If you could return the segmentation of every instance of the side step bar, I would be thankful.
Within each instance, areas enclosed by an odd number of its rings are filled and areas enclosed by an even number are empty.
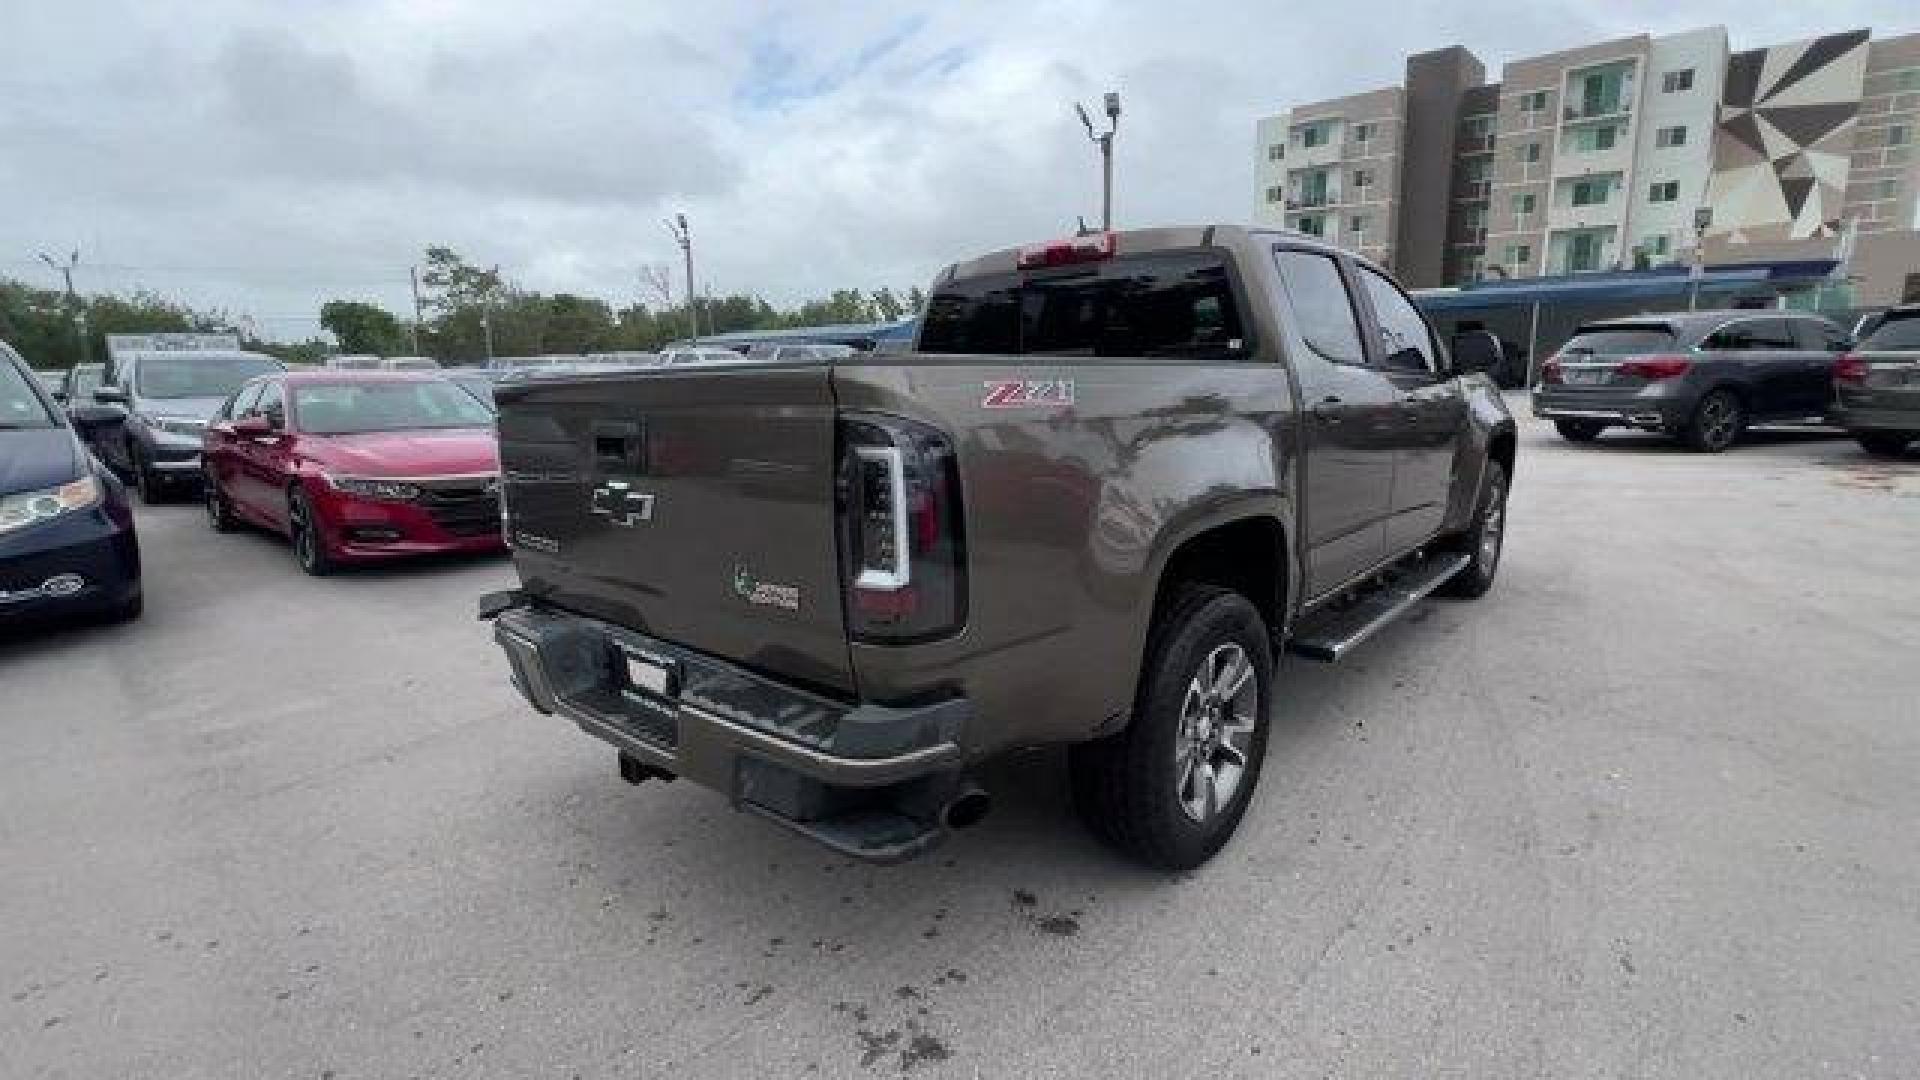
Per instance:
[[[1321,662],[1335,663],[1380,630],[1405,614],[1422,600],[1463,569],[1470,561],[1470,554],[1458,552],[1432,557],[1391,584],[1371,592],[1352,605],[1317,617],[1311,617],[1288,645],[1290,652]]]

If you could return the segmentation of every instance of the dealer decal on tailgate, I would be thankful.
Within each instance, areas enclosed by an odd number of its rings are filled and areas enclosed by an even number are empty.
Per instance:
[[[985,409],[1052,408],[1071,406],[1075,401],[1075,383],[1070,379],[1051,380],[1019,380],[989,381],[984,384],[985,392],[981,405]]]

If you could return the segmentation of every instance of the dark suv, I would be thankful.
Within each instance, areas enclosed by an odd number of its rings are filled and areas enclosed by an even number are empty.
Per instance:
[[[1835,396],[1831,413],[1832,422],[1846,429],[1870,453],[1892,456],[1902,454],[1910,443],[1920,438],[1920,303],[1893,308],[1861,325],[1862,339],[1855,351],[1841,360],[1835,371]]]
[[[1585,324],[1545,365],[1533,393],[1533,414],[1553,421],[1564,439],[1589,442],[1608,427],[1621,426],[1669,434],[1706,453],[1730,448],[1747,426],[1772,423],[1822,423],[1831,400],[1835,362],[1850,343],[1845,333],[1823,317],[1802,312],[1735,310],[1650,315]]]
[[[122,407],[100,415],[75,418],[81,421],[97,454],[122,476],[130,477],[145,502],[158,502],[176,485],[197,485],[201,476],[201,442],[208,419],[236,389],[253,377],[285,370],[282,364],[269,355],[233,350],[156,350],[119,353],[110,360],[101,385],[92,394],[97,403]]]

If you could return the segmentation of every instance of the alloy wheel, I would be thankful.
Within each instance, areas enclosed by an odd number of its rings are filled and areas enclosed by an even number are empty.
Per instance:
[[[295,557],[303,568],[311,569],[316,565],[318,540],[303,500],[295,498],[289,505],[289,514]]]
[[[1502,549],[1505,501],[1504,485],[1496,481],[1489,493],[1488,505],[1484,513],[1480,538],[1480,559],[1485,573],[1490,576],[1499,559]]]
[[[1723,447],[1731,445],[1737,435],[1739,422],[1738,407],[1734,400],[1722,393],[1710,396],[1701,406],[1701,426],[1705,444],[1714,447]]]
[[[1177,798],[1186,817],[1204,824],[1232,801],[1247,771],[1258,706],[1258,686],[1253,667],[1242,646],[1231,642],[1216,647],[1200,664],[1187,688],[1175,741]]]

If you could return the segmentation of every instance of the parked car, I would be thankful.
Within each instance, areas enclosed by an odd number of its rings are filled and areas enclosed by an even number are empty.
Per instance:
[[[664,348],[659,355],[659,367],[737,365],[752,362],[744,355],[731,349],[715,346],[681,346]]]
[[[340,565],[435,553],[496,551],[502,548],[497,456],[492,413],[468,391],[439,376],[422,373],[325,371],[271,375],[251,380],[218,409],[204,436],[206,514],[213,529],[225,533],[243,521],[290,537],[298,565],[310,575],[325,575]]]
[[[91,404],[93,392],[100,385],[104,366],[98,363],[80,363],[62,373],[55,395],[69,410],[77,406]]]
[[[1920,437],[1920,303],[1891,308],[1864,326],[1865,335],[1852,352],[1839,361],[1835,370],[1835,395],[1830,421],[1848,431],[1866,450],[1877,455],[1898,456]]]
[[[503,372],[482,368],[445,369],[444,375],[448,380],[468,391],[491,412],[495,411],[494,394],[494,386]]]
[[[101,614],[120,619],[136,618],[142,607],[140,556],[134,520],[122,484],[87,450],[45,387],[37,383],[26,364],[12,348],[0,342],[0,623],[68,615]]]
[[[854,355],[855,350],[848,346],[829,343],[790,343],[762,342],[751,345],[745,353],[747,359],[756,363],[781,363],[838,360]]]
[[[96,452],[121,475],[131,478],[145,503],[159,503],[177,486],[196,484],[201,476],[200,450],[207,419],[237,387],[259,374],[282,371],[284,365],[269,355],[225,350],[129,351],[112,357],[93,396],[97,403],[119,407],[83,421]]]
[[[1552,420],[1560,434],[1571,442],[1588,442],[1610,427],[1628,427],[1671,435],[1697,450],[1716,453],[1730,448],[1747,427],[1775,423],[1823,423],[1831,397],[1835,362],[1850,343],[1847,335],[1829,320],[1813,314],[1780,310],[1726,310],[1638,316],[1584,324],[1544,366],[1532,397],[1534,415]]]
[[[1276,648],[1333,662],[1436,590],[1473,598],[1492,587],[1502,548],[1516,428],[1490,378],[1456,366],[1408,295],[1376,264],[1300,234],[1217,226],[1101,234],[983,255],[938,276],[912,354],[508,382],[497,388],[507,528],[521,588],[482,598],[517,685],[535,709],[564,716],[616,749],[624,779],[680,776],[725,793],[734,804],[851,856],[885,862],[915,856],[987,812],[974,767],[1010,748],[1071,743],[1074,797],[1094,831],[1146,862],[1179,870],[1207,860],[1232,834],[1258,779],[1270,723]]]

